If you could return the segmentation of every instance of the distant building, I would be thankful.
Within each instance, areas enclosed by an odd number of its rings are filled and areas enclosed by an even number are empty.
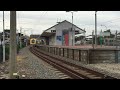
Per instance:
[[[105,32],[104,30],[102,37],[103,35],[104,41],[103,39],[104,45],[109,45],[113,44],[114,40],[115,39],[110,36],[112,35],[110,30],[106,30]]]
[[[75,36],[76,34],[85,33],[85,30],[82,29],[71,23],[66,20],[65,20],[61,22],[59,22],[55,25],[51,27],[44,31],[43,32],[41,35],[42,39],[44,36],[47,45],[63,45],[67,46],[72,45],[72,34],[73,36],[73,45],[75,45]],[[72,25],[73,27],[73,32],[72,29]]]
[[[107,46],[112,46],[116,45],[115,40],[115,34],[112,34],[110,30],[111,29],[107,30],[101,33],[103,34],[98,37],[102,36],[103,38],[103,44]]]
[[[82,34],[75,35],[75,45],[83,45],[85,41],[85,37],[86,39],[85,34],[86,33],[82,33]]]
[[[40,34],[36,35],[38,34],[32,34],[31,36],[30,34],[30,39],[33,38],[40,38]]]
[[[4,31],[5,35],[5,44],[9,44],[10,42],[10,30],[9,29],[5,29]],[[25,38],[23,35],[24,34],[18,33],[16,33],[16,37],[17,43],[18,45],[20,40],[20,36],[21,34],[21,39],[23,43]],[[1,34],[2,36],[2,40],[3,38],[3,32]]]
[[[10,41],[10,30],[9,29],[5,29],[4,31],[5,35],[5,43],[9,43]],[[3,31],[1,34],[3,40]],[[2,40],[1,39],[1,41],[2,41]]]

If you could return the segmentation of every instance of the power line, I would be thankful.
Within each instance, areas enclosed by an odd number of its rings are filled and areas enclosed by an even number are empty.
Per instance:
[[[104,22],[100,22],[103,23],[112,23],[116,21],[116,20],[120,20],[120,18],[118,18]]]
[[[47,11],[45,11],[44,15],[47,14]]]

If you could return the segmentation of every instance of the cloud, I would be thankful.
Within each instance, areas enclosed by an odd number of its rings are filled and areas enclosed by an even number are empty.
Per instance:
[[[33,34],[35,34],[40,33],[40,35],[43,31],[44,30],[56,24],[57,21],[60,21],[67,20],[71,22],[72,22],[72,14],[70,12],[62,11],[17,11],[17,29],[20,29],[20,27],[27,28],[32,28],[33,30]],[[87,34],[89,34],[93,32],[91,31],[95,29],[95,12],[93,11],[78,11],[73,13],[73,23],[79,27],[83,29],[85,28],[87,32]],[[97,24],[98,34],[101,30],[101,29],[105,30],[105,27],[101,27],[101,24],[108,26],[106,27],[113,30],[113,31],[117,29],[118,31],[120,26],[120,19],[118,20],[116,20],[112,23],[107,23],[107,21],[109,21],[113,20],[117,18],[119,18],[120,14],[120,11],[98,11],[97,14]],[[10,13],[9,11],[5,11],[5,27],[8,28],[9,28],[10,24]],[[2,13],[4,12],[0,11],[0,31],[2,31],[2,17],[3,17]],[[30,34],[31,30],[27,32],[25,32]]]

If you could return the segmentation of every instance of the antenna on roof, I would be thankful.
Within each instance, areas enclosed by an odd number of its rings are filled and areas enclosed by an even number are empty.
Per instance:
[[[60,20],[59,22],[57,18],[57,23],[60,23]]]
[[[57,17],[57,21],[58,23],[58,19]]]

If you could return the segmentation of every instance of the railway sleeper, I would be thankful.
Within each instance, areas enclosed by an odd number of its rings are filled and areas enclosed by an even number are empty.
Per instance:
[[[91,73],[86,72],[88,71],[79,70],[79,69],[75,71],[78,71],[81,75],[81,76],[85,77],[89,79],[103,79],[103,76],[96,75]],[[115,78],[108,76],[107,77],[105,74],[104,79],[115,79]],[[34,51],[36,50],[32,48],[29,49],[35,50],[32,52],[39,53],[41,52],[36,51],[38,52]],[[51,62],[48,63],[53,64]],[[46,58],[46,57],[45,56],[45,58]]]

